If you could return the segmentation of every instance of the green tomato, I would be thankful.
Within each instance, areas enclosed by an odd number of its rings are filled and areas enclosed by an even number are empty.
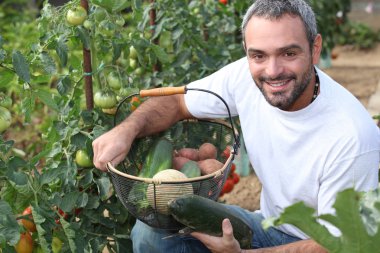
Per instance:
[[[118,73],[112,72],[108,74],[107,79],[108,84],[111,88],[115,90],[119,90],[121,87],[121,82],[117,74]]]
[[[99,22],[100,22],[105,19],[107,15],[107,11],[104,8],[100,7],[96,7],[96,9],[95,9],[93,14],[95,18],[96,21]]]
[[[134,46],[130,46],[129,51],[129,57],[132,59],[137,59],[138,55],[138,53],[136,49],[135,50]]]
[[[136,71],[134,71],[137,76],[141,76],[144,72],[144,69],[141,67],[139,67],[134,70]]]
[[[91,30],[93,27],[93,22],[89,20],[85,20],[83,24],[83,25],[87,30]]]
[[[62,249],[63,243],[58,237],[53,237],[52,242],[52,252],[55,253],[60,253]]]
[[[115,93],[112,91],[99,91],[95,93],[94,97],[94,101],[95,105],[103,109],[109,109],[115,107],[117,103],[117,101]]]
[[[76,153],[75,160],[77,164],[81,167],[92,167],[93,165],[93,164],[88,154],[85,150],[78,150]]]
[[[2,132],[9,128],[9,127],[11,124],[11,115],[8,109],[3,107],[0,107],[0,132]]]
[[[101,34],[108,36],[113,36],[116,28],[115,24],[114,24],[108,20],[104,20],[99,23],[99,30]]]
[[[82,25],[86,19],[87,17],[87,13],[86,9],[81,6],[78,6],[74,8],[69,10],[68,11],[66,15],[66,19],[69,24],[75,26]]]
[[[121,27],[123,27],[125,23],[125,21],[123,17],[121,16],[120,16],[116,18],[115,23],[117,25]]]
[[[136,69],[137,65],[137,60],[132,58],[130,58],[129,61],[129,65],[132,69]]]

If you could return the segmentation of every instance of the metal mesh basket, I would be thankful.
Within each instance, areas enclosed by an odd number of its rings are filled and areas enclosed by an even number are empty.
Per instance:
[[[196,194],[213,200],[217,199],[226,180],[233,160],[238,148],[237,136],[230,116],[230,123],[220,120],[187,120],[179,122],[166,131],[153,136],[149,136],[135,140],[124,162],[115,168],[111,163],[108,163],[108,171],[118,198],[131,214],[138,219],[152,227],[170,230],[179,230],[184,226],[179,223],[171,216],[167,210],[167,202],[172,199],[184,194]],[[160,180],[149,178],[144,178],[137,176],[140,170],[150,148],[153,144],[155,140],[164,135],[173,145],[174,149],[189,148],[197,148],[203,143],[208,142],[213,144],[217,149],[217,160],[223,163],[223,167],[211,174],[178,180]],[[230,155],[227,160],[220,155],[227,146],[232,147]]]

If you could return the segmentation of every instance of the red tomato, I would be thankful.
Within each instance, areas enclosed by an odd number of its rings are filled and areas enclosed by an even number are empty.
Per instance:
[[[233,162],[231,165],[230,172],[230,174],[235,172],[236,168],[236,166]]]
[[[220,3],[224,5],[227,5],[228,4],[228,0],[219,0],[219,4]]]
[[[31,232],[35,232],[36,230],[36,226],[34,222],[33,221],[32,210],[30,206],[24,210],[22,214],[23,216],[28,215],[29,215],[28,218],[30,219],[21,219],[21,221],[23,225],[27,230]]]
[[[222,189],[221,194],[222,196],[224,193],[228,193],[231,192],[234,186],[234,184],[233,180],[229,179],[227,179]]]
[[[31,235],[29,232],[25,232],[25,233],[20,234],[20,238],[19,242],[15,245],[15,249],[17,253],[32,253],[33,251],[33,245],[34,243]]]
[[[227,160],[229,158],[231,150],[229,146],[227,146],[223,151],[221,155],[221,156]]]
[[[137,109],[137,108],[141,103],[140,99],[136,96],[133,96],[131,99],[131,103],[130,101],[131,107],[131,111],[133,111]]]
[[[239,182],[240,181],[240,177],[237,173],[233,172],[235,173],[232,173],[232,179],[234,183],[235,184]]]

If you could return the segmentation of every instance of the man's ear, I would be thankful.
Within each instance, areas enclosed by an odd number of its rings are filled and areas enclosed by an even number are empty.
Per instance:
[[[312,54],[313,64],[318,64],[319,62],[320,56],[322,49],[322,38],[321,34],[317,34],[314,41],[313,46]]]
[[[246,48],[245,42],[243,41],[242,40],[242,45],[245,53],[247,51]]]

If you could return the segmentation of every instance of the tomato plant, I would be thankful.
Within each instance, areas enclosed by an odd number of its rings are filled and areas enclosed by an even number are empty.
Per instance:
[[[76,26],[83,24],[87,16],[87,11],[81,6],[77,6],[72,9],[70,9],[67,11],[66,18],[67,22],[71,25]]]

